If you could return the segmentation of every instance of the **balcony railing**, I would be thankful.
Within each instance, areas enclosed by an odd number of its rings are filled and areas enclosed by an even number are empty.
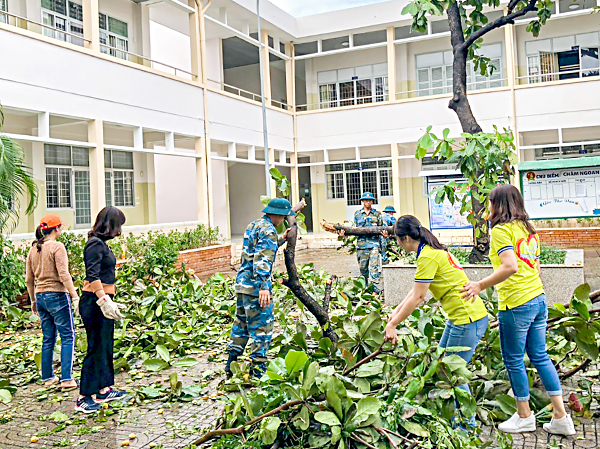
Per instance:
[[[600,76],[600,68],[585,68],[587,69],[582,69],[563,71],[548,73],[531,74],[517,77],[517,84],[534,84],[544,82],[560,81],[567,79],[594,77]],[[522,79],[526,82],[521,83]]]
[[[104,44],[100,44],[101,52],[115,57],[120,59],[129,61],[167,73],[187,79],[193,79],[196,75],[189,71],[172,66],[168,64],[153,60],[149,58],[127,51],[118,49]]]
[[[73,34],[69,32],[57,29],[53,27],[7,12],[0,12],[0,23],[4,23],[42,35],[66,42],[79,46],[84,46],[86,42],[91,42],[80,35]]]
[[[261,102],[261,97],[260,95],[226,83],[208,79],[209,86],[215,87],[217,89],[245,98],[258,102]],[[286,110],[290,110],[291,109],[289,105],[285,103],[275,100],[271,100],[271,104],[272,106]]]

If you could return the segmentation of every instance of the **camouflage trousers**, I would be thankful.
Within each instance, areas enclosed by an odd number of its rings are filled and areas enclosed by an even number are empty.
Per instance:
[[[382,290],[382,285],[381,274],[382,270],[381,263],[381,255],[379,246],[374,248],[362,249],[357,249],[357,258],[361,275],[367,280],[367,283],[372,283],[375,292],[380,293]]]
[[[242,355],[249,339],[252,338],[251,352],[250,357],[254,363],[265,363],[267,360],[267,354],[272,338],[274,320],[273,303],[264,309],[260,306],[258,297],[237,293],[237,310],[228,345],[228,353],[237,356]]]

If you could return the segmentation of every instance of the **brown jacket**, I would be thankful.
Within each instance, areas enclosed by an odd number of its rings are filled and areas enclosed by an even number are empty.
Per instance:
[[[69,272],[69,266],[67,253],[63,244],[53,240],[43,242],[42,249],[39,253],[35,244],[30,250],[26,262],[26,279],[28,290],[30,294],[34,291],[35,293],[46,292],[67,292],[73,297],[79,297],[75,289],[72,278]]]

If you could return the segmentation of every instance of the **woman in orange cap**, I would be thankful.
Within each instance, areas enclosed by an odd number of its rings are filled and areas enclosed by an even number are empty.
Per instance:
[[[41,361],[42,369],[42,380],[46,387],[59,383],[59,378],[53,373],[53,355],[57,331],[61,338],[61,376],[60,380],[61,388],[66,390],[76,388],[77,384],[72,375],[75,338],[75,329],[73,319],[73,311],[78,312],[79,295],[75,289],[72,278],[69,273],[69,263],[65,246],[56,240],[61,236],[63,222],[59,216],[51,213],[43,216],[36,231],[36,240],[28,254],[26,262],[26,281],[33,312],[39,315],[43,332],[42,355]]]

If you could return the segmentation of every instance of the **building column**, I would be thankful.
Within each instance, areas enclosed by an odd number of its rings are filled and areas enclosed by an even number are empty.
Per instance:
[[[410,91],[409,77],[408,72],[408,44],[398,44],[398,58],[400,61],[399,67],[398,80],[396,80],[396,89],[397,93],[401,93],[400,98],[409,98],[410,94],[406,93]],[[417,96],[414,93],[413,96]]]
[[[269,169],[276,168],[275,165],[275,151],[273,148],[269,148],[268,151],[269,165]],[[273,198],[277,197],[278,193],[276,181],[271,177],[269,175],[269,179],[271,191],[271,197]]]
[[[514,136],[514,143],[518,161],[521,161],[520,146],[520,141],[517,127],[516,108],[516,101],[515,86],[517,73],[516,68],[517,61],[516,60],[515,35],[514,25],[508,23],[504,28],[504,36],[506,52],[506,60],[507,70],[506,74],[508,86],[510,88],[511,116],[511,125]],[[517,165],[515,168],[515,174],[512,178],[512,183],[520,190],[520,184],[519,180],[520,176]]]
[[[202,14],[201,13],[201,8],[195,0],[189,0],[189,5],[195,9],[194,13],[189,14],[190,41],[191,55],[191,71],[193,75],[192,79],[195,81],[202,81],[202,63],[201,40],[201,36],[200,23]]]
[[[105,178],[104,155],[103,121],[97,119],[88,121],[88,141],[95,144],[95,147],[90,148],[89,155],[90,185],[90,200],[92,223],[96,216],[106,205]]]
[[[394,41],[395,39],[395,27],[388,27],[386,31],[387,33],[387,53],[388,75],[388,88],[389,100],[392,101],[396,99],[396,54]]]
[[[208,174],[207,159],[205,153],[205,144],[202,137],[196,137],[194,142],[196,155],[200,155],[201,157],[195,159],[196,165],[196,177],[197,199],[198,221],[205,224],[209,223],[209,211],[208,188]]]
[[[270,106],[272,97],[271,92],[270,69],[269,53],[268,36],[268,30],[261,29],[261,35],[260,37],[262,45],[258,50],[262,52],[263,64],[264,93],[266,102]]]
[[[391,153],[392,175],[392,193],[393,195],[394,207],[398,213],[401,209],[401,201],[400,194],[401,196],[400,179],[399,152],[398,143],[391,143]]]
[[[286,100],[290,110],[295,112],[295,64],[293,58],[285,61],[286,88]],[[285,49],[286,55],[292,57],[293,53],[293,44],[289,43],[290,44],[285,44]]]
[[[100,39],[99,16],[99,0],[83,0],[82,5],[84,36],[86,40],[84,44],[86,48],[100,52]]]

